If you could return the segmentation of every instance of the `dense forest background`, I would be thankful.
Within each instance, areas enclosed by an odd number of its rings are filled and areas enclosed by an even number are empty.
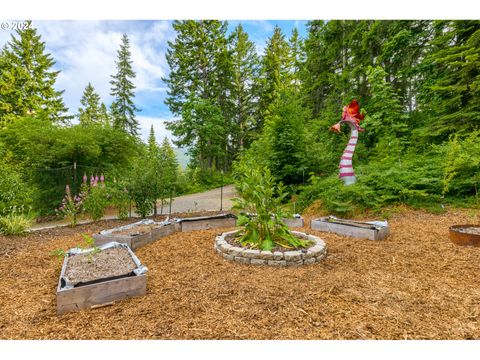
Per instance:
[[[62,199],[65,183],[74,184],[85,175],[104,173],[110,186],[125,192],[138,206],[176,194],[218,186],[223,174],[226,179],[243,163],[253,162],[269,169],[277,181],[285,184],[300,210],[311,206],[331,212],[347,214],[367,210],[380,210],[390,205],[405,204],[439,211],[446,203],[477,206],[480,175],[480,71],[480,21],[454,21],[318,20],[309,22],[307,36],[301,39],[297,31],[284,35],[278,26],[260,54],[240,24],[228,34],[226,21],[174,21],[175,40],[170,43],[166,58],[171,71],[164,80],[169,89],[166,103],[177,120],[167,124],[177,140],[176,145],[187,149],[191,160],[186,172],[179,169],[169,140],[156,144],[153,132],[148,145],[138,139],[134,90],[128,36],[124,35],[110,86],[115,100],[107,109],[91,85],[87,86],[76,116],[80,124],[73,125],[62,100],[62,94],[53,88],[58,72],[51,70],[54,62],[34,28],[19,31],[0,54],[0,212],[22,205],[39,214],[52,212]],[[366,131],[360,135],[354,161],[358,183],[347,187],[338,179],[338,161],[350,135],[345,128],[342,136],[329,132],[329,127],[340,120],[342,108],[355,97],[365,114]],[[147,205],[147,213],[154,210]]]

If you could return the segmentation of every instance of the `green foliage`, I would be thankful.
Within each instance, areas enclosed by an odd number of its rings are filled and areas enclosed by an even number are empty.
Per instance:
[[[86,197],[86,194],[83,192],[77,195],[72,194],[71,188],[67,185],[65,191],[65,195],[60,206],[55,211],[58,215],[68,220],[71,227],[76,226],[79,215],[83,212],[83,201]]]
[[[8,213],[11,209],[23,207],[26,209],[30,209],[32,204],[33,190],[24,180],[20,172],[10,165],[6,164],[0,159],[0,214]]]
[[[250,162],[240,163],[235,170],[236,172],[236,188],[240,197],[233,199],[234,205],[232,209],[239,212],[238,225],[243,227],[239,241],[243,244],[258,248],[264,250],[270,250],[277,245],[288,248],[306,247],[309,243],[292,235],[282,219],[288,215],[283,212],[281,204],[287,195],[282,184],[276,184],[273,177],[268,169],[262,168],[251,161]]]
[[[276,179],[286,184],[293,184],[302,182],[303,175],[308,169],[306,153],[306,147],[305,124],[308,114],[298,97],[292,94],[283,94],[276,102],[273,107],[272,114],[266,125],[263,135],[265,138],[266,147],[267,151],[262,152],[256,156],[264,156],[269,168]]]
[[[435,205],[440,208],[440,197],[442,186],[441,152],[432,150],[428,158],[419,159],[415,154],[411,154],[400,163],[396,162],[384,163],[371,162],[367,165],[359,166],[356,171],[358,177],[356,185],[344,186],[336,173],[324,178],[313,176],[309,179],[310,184],[304,187],[299,196],[299,207],[304,208],[316,201],[320,202],[323,209],[329,212],[341,215],[350,215],[367,210],[379,211],[383,207],[391,205],[405,204],[415,207]]]
[[[124,181],[130,199],[135,203],[136,211],[141,217],[145,217],[153,212],[157,197],[155,189],[151,186],[153,177],[155,176],[155,173],[150,166],[149,158],[141,157],[135,163]]]
[[[443,165],[443,195],[468,196],[474,195],[478,203],[478,188],[480,185],[480,131],[475,131],[466,137],[462,138],[457,135],[452,137],[443,147],[445,154]]]
[[[128,192],[125,185],[121,183],[117,182],[117,183],[110,184],[107,188],[107,195],[109,199],[109,203],[115,207],[117,211],[117,215],[119,219],[123,220],[128,218],[129,214],[130,198]]]
[[[50,256],[55,257],[60,261],[58,262],[62,262],[63,260],[67,255],[67,253],[62,249],[54,249],[56,250],[52,250],[49,254]]]
[[[47,124],[39,119],[27,117],[19,119],[0,132],[0,141],[9,151],[8,161],[21,170],[26,183],[30,187],[37,190],[33,193],[33,207],[42,214],[51,213],[63,197],[66,183],[70,185],[73,192],[78,192],[82,176],[86,170],[103,172],[110,178],[119,177],[126,172],[139,152],[140,146],[139,142],[122,131],[110,127],[86,126],[79,125],[68,127],[63,127]],[[77,162],[77,170],[73,169],[73,162]]]
[[[33,25],[16,32],[16,36],[12,35],[11,39],[0,52],[0,129],[15,121],[19,117],[29,116],[34,114],[46,122],[65,122],[70,118],[64,114],[67,110],[61,97],[63,91],[57,91],[54,86],[59,72],[52,70],[55,63],[50,54],[45,53],[45,43],[41,39]]]
[[[21,209],[14,208],[9,211],[2,214],[0,214],[0,233],[7,236],[14,235],[22,235],[26,234],[32,223],[32,219],[27,215],[25,215]]]
[[[78,109],[78,117],[80,124],[84,126],[101,125],[110,125],[109,116],[105,104],[100,103],[100,97],[95,91],[92,85],[89,82],[85,89],[82,98],[79,100],[83,107]]]
[[[231,127],[231,111],[232,99],[227,95],[231,92],[233,81],[232,76],[231,55],[227,48],[226,29],[226,22],[212,20],[204,21],[174,21],[173,27],[176,32],[175,42],[169,42],[169,49],[166,56],[170,71],[168,78],[164,79],[169,88],[168,96],[165,102],[178,120],[170,122],[167,126],[178,139],[175,145],[188,146],[192,158],[196,166],[207,168],[212,166],[225,168],[229,166],[231,160],[227,151],[227,136]]]
[[[135,112],[139,111],[133,101],[135,94],[134,92],[135,86],[131,80],[136,76],[132,68],[130,45],[128,37],[125,33],[122,37],[122,41],[119,49],[117,55],[116,67],[117,73],[111,76],[112,80],[110,81],[111,87],[111,95],[115,98],[111,105],[111,111],[113,119],[113,124],[115,128],[134,136],[138,136],[138,120],[135,119]]]
[[[83,190],[82,191],[85,195],[83,202],[83,209],[90,217],[93,221],[97,221],[101,219],[104,215],[106,209],[109,204],[108,194],[109,193],[104,183],[100,183],[89,187],[85,184],[82,186]]]
[[[449,135],[455,133],[465,135],[473,129],[478,129],[480,117],[480,107],[478,99],[480,95],[480,21],[458,20],[454,21],[433,21],[432,31],[435,35],[431,42],[431,50],[422,63],[423,80],[419,92],[419,104],[423,111],[427,112],[432,120],[427,122],[418,131],[419,135],[426,141],[431,142],[441,140],[446,141]]]
[[[258,86],[255,86],[259,73],[260,59],[256,52],[255,44],[249,40],[248,35],[243,29],[240,23],[234,30],[229,38],[229,47],[232,52],[233,86],[231,94],[232,102],[231,106],[232,122],[232,126],[231,130],[233,139],[231,146],[231,151],[235,154],[241,151],[249,146],[254,136],[253,131],[256,126],[256,117],[258,97]]]

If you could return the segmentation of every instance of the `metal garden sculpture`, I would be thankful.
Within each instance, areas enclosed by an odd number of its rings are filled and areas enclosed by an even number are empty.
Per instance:
[[[359,112],[360,109],[357,100],[353,100],[349,105],[343,108],[342,120],[329,129],[334,132],[340,133],[340,128],[342,123],[348,124],[351,130],[351,133],[349,141],[342,155],[339,166],[339,177],[341,178],[345,185],[350,185],[356,183],[356,178],[352,164],[352,160],[358,138],[358,132],[366,131],[360,126],[360,122],[364,119],[364,115]]]

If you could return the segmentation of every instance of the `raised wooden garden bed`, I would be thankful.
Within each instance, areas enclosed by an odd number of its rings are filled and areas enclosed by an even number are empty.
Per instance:
[[[315,230],[335,233],[341,235],[372,240],[384,240],[389,233],[389,227],[386,221],[382,222],[378,221],[372,222],[364,222],[341,219],[332,216],[311,220],[311,228]]]
[[[180,231],[185,232],[193,231],[198,230],[205,230],[215,228],[221,228],[234,227],[236,224],[236,216],[232,214],[219,214],[221,215],[205,216],[199,217],[185,218],[179,219]]]
[[[64,260],[57,289],[57,314],[100,306],[106,304],[129,297],[146,295],[146,276],[147,268],[143,266],[127,245],[114,242],[100,246],[98,253],[92,249],[84,250],[76,248],[70,250]]]
[[[142,246],[178,231],[179,227],[178,221],[173,221],[155,222],[149,219],[147,219],[135,223],[108,230],[104,230],[97,234],[93,235],[93,237],[97,246],[114,241],[119,243],[123,243],[129,246],[132,250],[136,250]]]
[[[458,245],[465,246],[471,246],[480,247],[480,225],[470,225],[454,225],[449,228],[449,236],[452,242]]]

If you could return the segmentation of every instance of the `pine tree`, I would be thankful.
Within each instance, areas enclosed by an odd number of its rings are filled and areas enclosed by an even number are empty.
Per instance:
[[[63,91],[57,91],[54,87],[59,71],[52,70],[55,63],[51,55],[45,52],[45,45],[36,29],[31,27],[16,31],[16,36],[12,35],[11,39],[2,50],[0,56],[0,128],[17,117],[34,115],[49,122],[67,122],[71,118],[65,114],[67,110],[62,99]]]
[[[104,112],[106,108],[102,109],[100,102],[100,97],[95,91],[94,87],[89,82],[85,89],[82,97],[80,103],[84,106],[78,109],[78,116],[80,124],[84,126],[97,125],[104,125],[106,121]]]
[[[135,86],[131,80],[136,76],[132,68],[131,54],[129,40],[126,34],[124,33],[120,47],[117,54],[118,58],[115,63],[117,72],[116,75],[112,75],[112,79],[109,83],[112,85],[110,94],[115,98],[111,105],[111,111],[113,119],[113,123],[114,127],[118,128],[134,136],[138,135],[139,124],[135,117],[135,112],[140,111],[135,105],[133,100],[135,96],[134,90]]]
[[[290,61],[289,46],[280,28],[276,25],[272,37],[268,39],[264,55],[261,62],[261,72],[260,79],[261,85],[259,107],[260,120],[257,126],[257,131],[263,127],[263,122],[272,114],[272,105],[279,97],[282,91],[290,86],[290,78],[289,69]]]
[[[419,106],[428,116],[429,120],[422,129],[421,134],[427,139],[446,140],[452,133],[465,134],[479,128],[480,114],[480,21],[462,21],[437,21],[434,25],[434,38],[432,42],[432,49],[422,64],[425,70],[419,100]]]
[[[168,123],[167,127],[178,138],[176,145],[189,147],[190,154],[196,164],[204,169],[221,168],[229,165],[228,147],[231,124],[231,120],[228,116],[231,112],[231,103],[229,99],[232,84],[230,66],[230,54],[227,48],[226,33],[226,22],[214,21],[193,21],[174,21],[173,26],[177,34],[174,42],[170,42],[166,57],[170,68],[169,78],[164,79],[169,88],[168,95],[165,102],[171,110],[179,119]]]
[[[299,36],[298,29],[294,28],[292,32],[291,36],[289,40],[290,53],[290,57],[289,70],[291,79],[290,82],[295,90],[299,91],[301,85],[300,74],[305,60],[305,56],[303,48],[303,43]]]
[[[148,139],[147,150],[147,160],[148,168],[144,170],[149,174],[149,186],[155,198],[154,215],[157,215],[156,199],[161,198],[164,192],[164,185],[162,180],[163,168],[163,162],[161,156],[160,149],[156,141],[154,129],[152,124],[150,131]]]
[[[179,164],[175,153],[167,137],[165,137],[159,150],[160,152],[160,157],[163,165],[162,170],[163,168],[162,177],[162,181],[164,185],[165,193],[165,197],[168,197],[172,191],[175,191],[177,187],[177,181]]]
[[[253,131],[255,123],[255,115],[257,111],[257,102],[258,100],[256,83],[258,79],[259,71],[259,58],[256,52],[255,44],[249,40],[248,35],[243,29],[240,23],[230,36],[229,41],[232,54],[233,80],[233,86],[231,95],[232,101],[233,127],[232,125],[233,151],[234,156],[250,144],[254,135]]]

